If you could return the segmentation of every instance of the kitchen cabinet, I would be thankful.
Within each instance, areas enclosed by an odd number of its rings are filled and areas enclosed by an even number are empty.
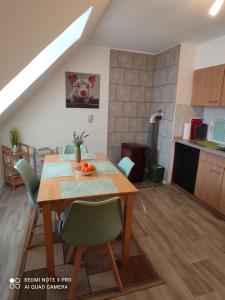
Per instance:
[[[193,87],[192,96],[192,106],[225,106],[225,86],[224,81],[225,69],[225,65],[216,66],[202,69],[194,71]]]
[[[198,168],[197,177],[195,188],[195,196],[196,196],[201,200],[211,207],[215,209],[218,209],[218,203],[220,195],[221,187],[224,173],[224,169],[221,167],[212,164],[203,160],[199,160],[199,164]]]
[[[225,157],[221,155],[217,155],[213,153],[203,150],[199,150],[191,145],[187,145],[176,141],[175,145],[175,149],[173,171],[172,182],[179,186],[183,189],[187,191],[197,197],[201,202],[206,204],[206,207],[212,210],[216,213],[225,217]]]
[[[222,183],[220,196],[218,206],[218,210],[225,215],[225,177],[224,175]]]
[[[213,165],[215,165],[224,169],[225,169],[225,158],[221,156],[213,154],[214,153],[210,153],[205,151],[201,151],[200,154],[200,160],[206,161],[207,162]]]
[[[202,70],[196,70],[194,73],[193,83],[192,98],[192,106],[203,106],[204,104],[204,91],[206,75],[206,70],[204,69],[200,69]]]
[[[224,77],[224,81],[222,93],[221,102],[221,106],[225,106],[225,75]]]

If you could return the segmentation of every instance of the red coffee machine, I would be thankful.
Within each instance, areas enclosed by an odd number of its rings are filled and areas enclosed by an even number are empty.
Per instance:
[[[202,118],[193,118],[190,120],[191,124],[191,128],[190,139],[192,140],[196,139],[196,131],[198,126],[202,124],[203,120]]]

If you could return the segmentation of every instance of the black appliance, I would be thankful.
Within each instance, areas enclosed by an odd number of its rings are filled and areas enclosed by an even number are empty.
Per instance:
[[[192,194],[194,194],[195,185],[198,165],[200,150],[194,148],[177,142],[175,144],[175,152],[174,159],[173,174],[172,178],[173,182]]]
[[[207,136],[208,125],[204,123],[202,124],[201,124],[197,126],[196,125],[195,135],[195,139],[201,140],[205,140]]]

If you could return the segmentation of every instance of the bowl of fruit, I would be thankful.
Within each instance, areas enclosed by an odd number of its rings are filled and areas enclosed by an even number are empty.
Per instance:
[[[84,176],[92,175],[95,171],[95,166],[87,163],[88,162],[82,162],[80,171],[82,172],[80,173]]]

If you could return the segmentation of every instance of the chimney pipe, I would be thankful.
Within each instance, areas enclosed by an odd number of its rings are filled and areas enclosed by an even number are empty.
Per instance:
[[[158,111],[158,112],[152,114],[149,119],[149,123],[155,123],[158,118],[159,120],[162,119],[163,115],[163,113],[161,109],[159,110]]]

